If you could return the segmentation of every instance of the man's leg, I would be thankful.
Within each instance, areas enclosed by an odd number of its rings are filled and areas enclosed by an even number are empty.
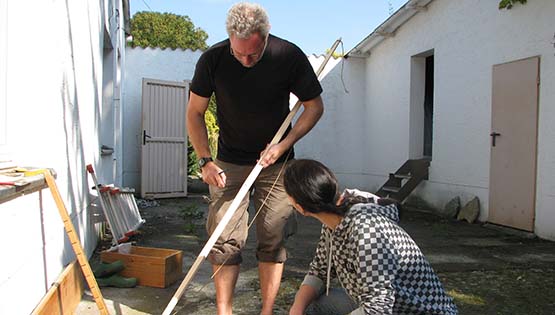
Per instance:
[[[290,216],[294,211],[288,199],[284,189],[282,176],[276,181],[283,164],[275,164],[263,170],[254,184],[255,189],[253,199],[255,207],[257,211],[264,202],[264,205],[256,218],[257,248],[257,257],[259,261],[259,276],[262,299],[262,315],[270,315],[280,286],[281,278],[284,267],[284,263],[287,257],[284,245],[285,241],[284,228]]]
[[[232,305],[234,289],[236,284],[240,268],[240,265],[225,265],[215,274],[214,280],[216,291],[216,300],[218,315],[232,315]],[[213,272],[216,272],[221,265],[212,265],[213,269]]]
[[[213,267],[214,273],[223,263],[223,266],[214,277],[214,281],[216,292],[216,303],[219,315],[224,315],[232,314],[232,303],[234,290],[242,260],[240,252],[245,243],[248,233],[247,229],[248,215],[247,211],[249,199],[247,194],[243,200],[235,213],[225,228],[207,257]],[[211,235],[214,231],[236,196],[245,179],[251,171],[252,167],[246,166],[240,166],[215,160],[221,168],[226,170],[227,179],[225,188],[219,188],[214,186],[210,186],[211,200],[209,204],[209,211],[206,225],[208,234]]]
[[[262,299],[262,306],[261,315],[271,315],[276,296],[279,290],[281,278],[284,266],[284,263],[259,262],[259,276]]]

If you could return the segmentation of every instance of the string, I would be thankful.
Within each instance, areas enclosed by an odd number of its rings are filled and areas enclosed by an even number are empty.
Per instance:
[[[251,221],[247,226],[247,231],[249,230],[252,225],[255,221],[256,218],[266,203],[282,173],[289,159],[290,154],[292,150],[290,148],[288,152],[288,153],[278,173],[268,193],[257,211],[253,217]],[[212,280],[225,264],[229,258],[229,255],[213,274],[212,274],[211,278]],[[234,232],[237,228],[239,223],[245,214],[248,213],[248,210],[243,212],[240,219],[237,223],[233,229]]]

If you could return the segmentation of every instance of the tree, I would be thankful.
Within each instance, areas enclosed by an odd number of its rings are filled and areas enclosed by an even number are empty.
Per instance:
[[[174,49],[178,48],[195,50],[207,48],[206,40],[209,36],[205,31],[199,28],[195,28],[194,24],[188,16],[183,16],[170,13],[150,12],[138,12],[131,18],[131,31],[132,39],[130,46],[170,48]]]
[[[499,9],[511,9],[515,3],[520,2],[518,3],[524,4],[528,1],[526,0],[501,0],[499,4]]]

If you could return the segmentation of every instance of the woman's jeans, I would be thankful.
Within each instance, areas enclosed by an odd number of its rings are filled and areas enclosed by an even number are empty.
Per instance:
[[[307,308],[305,314],[308,315],[344,315],[349,314],[353,311],[359,307],[345,291],[344,289],[334,288],[330,288],[329,295],[323,294],[311,303]],[[357,314],[356,312],[352,314]]]

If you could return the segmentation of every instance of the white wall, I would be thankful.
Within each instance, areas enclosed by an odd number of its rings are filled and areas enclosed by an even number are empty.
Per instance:
[[[433,153],[430,179],[416,192],[440,209],[452,197],[460,195],[464,203],[474,196],[480,197],[482,210],[479,220],[486,220],[488,216],[488,189],[489,183],[492,65],[534,56],[541,56],[541,84],[540,89],[536,221],[535,232],[542,237],[555,240],[555,176],[555,141],[555,126],[551,122],[555,120],[555,88],[555,49],[553,45],[555,29],[555,1],[539,0],[516,6],[511,10],[498,10],[497,4],[489,1],[431,1],[427,10],[416,15],[398,30],[393,37],[387,39],[373,49],[369,58],[350,58],[346,60],[346,69],[360,68],[359,63],[365,62],[365,98],[341,98],[337,104],[325,98],[327,108],[353,108],[364,102],[365,109],[357,112],[341,111],[341,118],[331,119],[327,118],[317,127],[321,130],[337,130],[337,119],[343,119],[355,125],[363,119],[365,127],[357,129],[362,133],[354,142],[361,143],[357,150],[343,153],[343,138],[331,144],[326,133],[314,137],[311,146],[326,147],[321,153],[323,160],[334,160],[329,155],[336,155],[342,162],[332,162],[335,171],[355,174],[342,177],[348,187],[360,184],[359,166],[351,160],[364,156],[363,167],[368,175],[363,178],[366,187],[376,187],[384,183],[387,173],[395,170],[409,157],[410,139],[410,91],[411,57],[433,49],[435,62]],[[346,87],[351,90],[352,82]],[[356,147],[351,143],[348,148]]]
[[[163,50],[159,48],[126,48],[126,64],[124,69],[123,102],[123,185],[140,190],[140,155],[142,143],[142,131],[141,127],[142,113],[141,97],[142,93],[142,79],[146,78],[170,81],[183,81],[192,79],[196,63],[202,52],[199,50],[195,51],[178,49],[174,50],[168,49]]]
[[[350,185],[368,189],[366,178],[373,175],[369,173],[367,162],[366,137],[368,127],[364,119],[367,114],[368,108],[365,104],[365,64],[363,59],[346,59],[331,59],[326,69],[328,72],[321,82],[323,89],[324,115],[312,130],[295,145],[296,158],[308,158],[320,160],[334,171],[341,182],[349,182]],[[308,56],[315,69],[322,62],[323,57]]]
[[[4,160],[4,151],[7,144],[7,107],[6,103],[7,75],[7,52],[8,30],[8,20],[7,1],[0,1],[0,72],[0,160]]]
[[[57,173],[57,185],[86,253],[91,256],[97,242],[97,228],[90,222],[88,192],[91,185],[86,181],[85,164],[99,165],[99,127],[113,128],[113,122],[103,122],[102,90],[103,74],[102,63],[105,21],[112,21],[106,28],[111,34],[113,47],[117,49],[123,40],[123,29],[114,21],[123,21],[121,1],[111,1],[112,5],[99,1],[34,1],[30,4],[23,1],[9,0],[2,3],[0,36],[0,60],[4,60],[0,74],[5,77],[0,82],[4,86],[0,91],[0,112],[4,110],[6,120],[0,122],[5,131],[5,141],[0,148],[0,156],[11,158],[17,165],[53,168]],[[59,275],[65,265],[75,258],[72,247],[68,242],[61,219],[49,190],[44,190],[0,204],[0,237],[5,254],[0,262],[0,314],[29,314]],[[119,18],[114,16],[117,8],[120,13]]]

